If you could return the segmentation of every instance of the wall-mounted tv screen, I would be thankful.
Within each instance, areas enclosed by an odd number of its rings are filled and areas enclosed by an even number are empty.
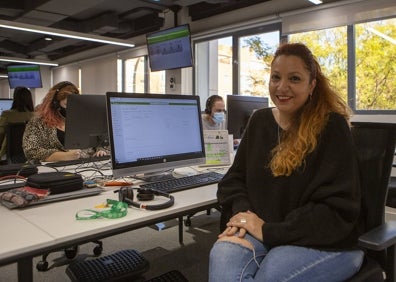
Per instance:
[[[42,88],[42,83],[40,69],[39,65],[28,64],[30,65],[13,65],[7,66],[7,71],[9,84],[11,89],[13,89],[19,86],[23,86],[29,88]]]
[[[185,24],[172,28],[151,33],[146,35],[150,67],[151,71],[155,71],[191,67],[193,64],[191,42],[189,25]]]

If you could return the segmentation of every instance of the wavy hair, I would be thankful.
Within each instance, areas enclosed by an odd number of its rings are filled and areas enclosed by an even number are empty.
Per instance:
[[[63,81],[58,83],[52,87],[43,99],[42,103],[38,106],[36,111],[38,115],[48,127],[52,128],[56,127],[60,125],[64,122],[64,118],[59,112],[59,108],[55,105],[59,105],[59,102],[64,99],[73,94],[79,94],[78,88],[72,83],[67,81]]]
[[[275,59],[280,56],[295,56],[300,58],[304,63],[306,68],[310,74],[310,83],[316,78],[316,85],[306,103],[295,115],[293,122],[287,130],[282,132],[280,138],[280,142],[272,151],[272,158],[270,162],[270,168],[274,176],[288,176],[299,167],[304,164],[305,157],[316,148],[318,141],[318,137],[326,125],[330,113],[334,112],[343,116],[348,123],[352,112],[348,106],[341,97],[332,87],[328,79],[323,73],[317,60],[308,48],[304,44],[298,43],[287,43],[280,46],[275,53],[274,59],[271,64],[272,65]]]

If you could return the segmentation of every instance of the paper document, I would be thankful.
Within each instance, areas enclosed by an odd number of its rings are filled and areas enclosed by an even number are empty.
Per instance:
[[[204,130],[204,138],[206,158],[206,162],[205,166],[230,165],[230,151],[228,131],[226,130]]]

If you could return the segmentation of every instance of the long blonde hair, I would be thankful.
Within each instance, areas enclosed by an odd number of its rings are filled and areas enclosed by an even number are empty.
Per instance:
[[[275,53],[272,64],[277,57],[282,55],[291,56],[296,56],[301,58],[310,74],[310,83],[316,78],[316,85],[310,97],[307,102],[297,113],[294,118],[293,122],[287,130],[282,132],[280,138],[280,143],[272,151],[272,158],[270,162],[270,168],[274,176],[289,176],[298,168],[304,164],[305,157],[315,149],[317,145],[319,135],[325,127],[331,112],[338,113],[343,116],[348,122],[351,115],[351,110],[337,92],[332,88],[328,79],[323,73],[317,60],[308,48],[304,44],[298,43],[288,43],[280,46]]]

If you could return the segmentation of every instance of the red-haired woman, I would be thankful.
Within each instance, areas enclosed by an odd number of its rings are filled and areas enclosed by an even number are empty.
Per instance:
[[[44,98],[41,104],[37,107],[35,116],[29,122],[26,127],[23,139],[23,147],[26,158],[30,161],[54,161],[71,160],[93,156],[102,156],[108,153],[102,148],[82,150],[78,149],[67,150],[64,146],[65,132],[65,126],[67,99],[69,95],[79,95],[79,90],[72,82],[64,81],[53,86]]]

